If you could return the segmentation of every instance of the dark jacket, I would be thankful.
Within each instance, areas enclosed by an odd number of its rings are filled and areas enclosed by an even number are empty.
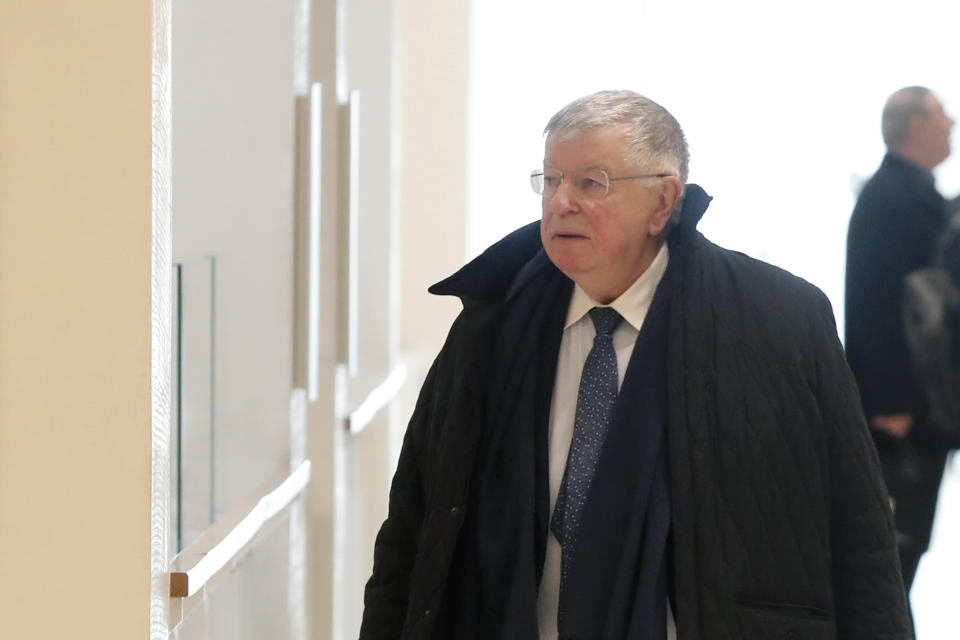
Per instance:
[[[935,244],[945,229],[945,203],[935,188],[933,176],[925,170],[893,154],[887,154],[878,170],[863,188],[851,217],[848,229],[845,306],[845,342],[849,363],[857,381],[866,415],[911,414],[922,425],[926,411],[924,397],[911,363],[901,319],[901,307],[904,277],[911,272],[932,265]]]
[[[672,279],[667,351],[668,459],[671,479],[673,560],[679,640],[753,638],[858,639],[911,637],[887,498],[851,376],[839,343],[829,302],[817,288],[779,269],[714,245],[694,230],[710,199],[697,186],[689,186],[679,226],[670,236]],[[431,639],[464,513],[481,421],[479,415],[497,310],[515,275],[541,247],[535,223],[512,234],[432,290],[460,296],[465,304],[426,380],[409,427],[390,494],[390,511],[376,542],[373,574],[366,587],[362,640]]]

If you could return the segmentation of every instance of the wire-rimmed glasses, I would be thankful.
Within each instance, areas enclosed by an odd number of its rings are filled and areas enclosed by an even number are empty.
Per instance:
[[[582,172],[566,174],[560,170],[550,167],[533,170],[530,175],[531,187],[535,193],[547,199],[552,198],[564,180],[582,197],[591,200],[598,200],[604,198],[609,192],[611,182],[623,180],[632,180],[648,178],[664,178],[674,175],[670,173],[645,174],[630,176],[615,177],[609,176],[605,170],[597,168],[588,169]]]

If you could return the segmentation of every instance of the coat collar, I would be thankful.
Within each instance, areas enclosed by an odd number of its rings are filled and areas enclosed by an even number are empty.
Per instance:
[[[548,267],[552,264],[544,252],[540,238],[540,221],[536,221],[519,228],[488,248],[481,254],[452,275],[430,287],[427,291],[436,295],[456,295],[465,302],[491,302],[508,298],[541,269]],[[671,252],[687,237],[693,233],[712,199],[701,187],[695,184],[687,184],[678,225],[670,232]]]
[[[935,189],[935,179],[933,173],[909,160],[893,152],[888,152],[885,156],[880,167],[887,171],[895,171],[907,177],[922,188],[929,189]]]

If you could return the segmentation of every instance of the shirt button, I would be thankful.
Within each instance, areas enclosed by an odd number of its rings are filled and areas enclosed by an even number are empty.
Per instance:
[[[457,506],[455,506],[450,509],[450,513],[453,515],[455,515],[459,513],[459,507]]]
[[[424,617],[431,617],[433,612],[432,609],[426,609],[424,612]]]

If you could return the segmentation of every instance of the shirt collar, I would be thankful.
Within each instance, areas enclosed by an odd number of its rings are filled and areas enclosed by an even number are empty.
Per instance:
[[[666,269],[669,259],[668,243],[663,243],[652,263],[625,292],[608,305],[602,305],[591,298],[579,285],[575,285],[568,312],[564,329],[568,328],[584,317],[595,306],[611,306],[636,330],[640,331],[656,289]]]

